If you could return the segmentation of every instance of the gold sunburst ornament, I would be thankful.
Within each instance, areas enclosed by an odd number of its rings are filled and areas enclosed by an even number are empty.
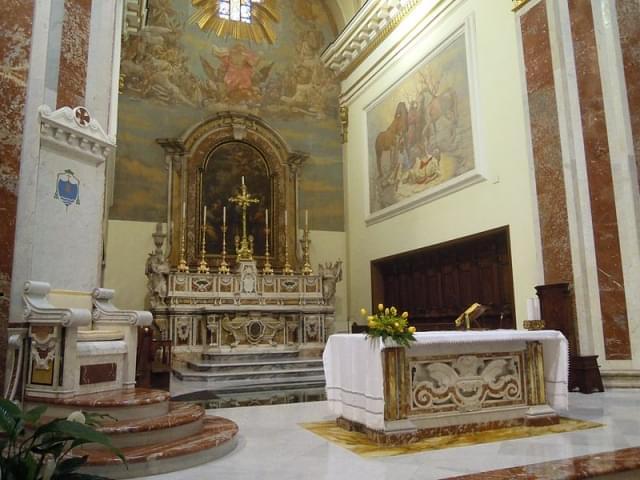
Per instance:
[[[280,18],[276,6],[276,0],[192,0],[192,5],[195,9],[188,22],[197,24],[202,31],[210,32],[222,38],[230,37],[241,40],[248,40],[258,43],[266,42],[271,44],[275,42],[276,36],[274,24],[279,22]]]

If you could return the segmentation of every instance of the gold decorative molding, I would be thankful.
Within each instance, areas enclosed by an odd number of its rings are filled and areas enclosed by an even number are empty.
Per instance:
[[[248,40],[257,43],[267,42],[274,45],[276,38],[276,34],[273,24],[279,22],[280,18],[274,0],[264,0],[260,2],[251,2],[251,23],[240,21],[224,19],[219,16],[219,2],[215,0],[192,0],[192,5],[196,10],[189,19],[190,23],[197,24],[201,30],[211,32],[222,38],[230,37],[241,40]]]
[[[348,110],[348,106],[340,106],[339,111],[339,115],[341,127],[341,139],[343,144],[348,143],[348,127],[349,123]]]
[[[545,324],[544,320],[524,320],[523,323],[523,327],[527,330],[542,330],[545,328]]]
[[[516,12],[527,4],[530,0],[512,0],[512,12]]]
[[[321,55],[323,61],[337,76],[341,80],[347,78],[368,56],[375,49],[389,36],[404,19],[412,13],[423,0],[377,0],[367,2],[361,9],[333,43],[329,45]],[[430,12],[439,6],[445,0],[438,0],[432,7]]]

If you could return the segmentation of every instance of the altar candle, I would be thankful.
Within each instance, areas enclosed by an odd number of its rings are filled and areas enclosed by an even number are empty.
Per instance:
[[[223,224],[226,224],[226,206],[223,206]]]
[[[265,209],[265,225],[268,230],[269,224],[269,210],[267,209]]]
[[[535,320],[541,320],[541,310],[540,301],[538,297],[533,297],[534,303],[534,308]]]
[[[285,208],[284,222],[285,230],[288,224],[288,214],[286,209]]]
[[[305,209],[305,229],[308,230],[308,211],[309,210]]]
[[[244,187],[245,184],[245,180],[244,178],[246,177],[242,176],[241,178],[241,182]]]
[[[530,298],[528,299],[527,300],[527,319],[530,320],[534,320],[535,314],[534,298]]]
[[[187,202],[183,201],[182,210],[182,215],[183,223],[186,218],[186,203]]]
[[[203,211],[203,224],[205,227],[206,229],[207,217],[207,207],[205,204]]]

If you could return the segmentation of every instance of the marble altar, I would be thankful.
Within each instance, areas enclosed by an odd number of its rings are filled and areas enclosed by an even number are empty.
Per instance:
[[[265,347],[285,349],[317,349],[323,347],[329,330],[334,322],[334,307],[335,282],[339,280],[341,266],[340,262],[322,268],[322,274],[301,275],[263,274],[258,272],[255,262],[249,261],[241,264],[235,273],[222,274],[218,273],[174,272],[167,275],[167,295],[152,307],[155,321],[173,342],[173,348],[175,353],[239,351]]]
[[[328,403],[332,412],[338,416],[338,423],[346,428],[359,430],[381,443],[409,442],[428,436],[482,430],[522,424],[531,425],[546,425],[558,422],[556,411],[568,409],[568,350],[566,338],[558,331],[492,330],[494,331],[440,332],[416,333],[416,343],[406,349],[378,341],[371,341],[362,334],[339,334],[330,336],[323,355]]]

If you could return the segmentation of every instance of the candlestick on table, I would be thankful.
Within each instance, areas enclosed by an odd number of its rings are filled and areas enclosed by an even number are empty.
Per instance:
[[[285,248],[284,257],[283,275],[291,275],[294,273],[292,268],[289,262],[288,239],[288,234],[287,230],[288,224],[288,213],[285,208],[284,224],[285,230]]]
[[[269,239],[270,230],[269,227],[269,210],[265,208],[265,261],[263,269],[263,274],[268,275],[273,274],[273,270],[270,262]]]
[[[204,274],[209,273],[209,267],[206,261],[206,228],[207,212],[207,208],[204,204],[203,211],[202,234],[201,255],[201,259],[198,268],[198,273],[202,273]]]
[[[303,258],[302,275],[311,275],[313,272],[310,262],[309,248],[310,242],[309,236],[308,219],[308,210],[305,209],[305,220],[303,233],[303,237],[300,241],[302,246]]]
[[[223,206],[223,214],[222,237],[222,247],[221,260],[219,268],[219,274],[228,274],[230,271],[228,264],[226,261],[226,234],[227,230],[226,219],[226,206]]]
[[[185,245],[186,223],[186,201],[183,201],[182,208],[181,230],[180,239],[180,259],[177,268],[178,272],[188,272],[189,268],[185,259]]]

